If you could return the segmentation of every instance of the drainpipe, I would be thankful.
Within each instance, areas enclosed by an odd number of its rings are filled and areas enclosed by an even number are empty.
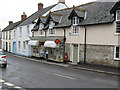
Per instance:
[[[64,32],[64,36],[63,47],[63,62],[66,63],[65,58],[65,48],[66,36],[66,32],[65,28],[63,28]]]
[[[84,26],[85,30],[84,41],[84,64],[86,64],[86,34],[87,30],[86,26]]]

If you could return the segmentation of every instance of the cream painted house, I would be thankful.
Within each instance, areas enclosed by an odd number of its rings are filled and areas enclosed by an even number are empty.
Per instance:
[[[34,27],[32,30],[34,34],[33,33],[33,37],[31,37],[31,40],[35,40],[39,42],[42,38],[44,43],[47,41],[53,41],[59,37],[63,37],[63,39],[65,39],[65,53],[64,50],[62,51],[64,55],[65,54],[68,53],[68,60],[76,64],[79,63],[89,63],[101,65],[111,66],[115,67],[119,67],[118,65],[120,58],[119,38],[120,29],[119,28],[119,20],[118,22],[116,18],[120,18],[119,14],[120,14],[119,12],[112,14],[111,11],[114,6],[119,2],[99,2],[95,1],[97,2],[93,2],[82,5],[75,7],[64,9],[52,12],[46,17],[39,17],[38,22]],[[55,38],[51,40],[48,39],[52,37],[52,38]],[[65,59],[63,54],[63,61]],[[63,47],[61,50],[64,49],[64,45]],[[63,46],[64,44],[64,40],[63,41]],[[49,44],[48,47],[50,48]],[[120,6],[119,5],[119,4],[116,5]],[[51,52],[48,53],[51,54]]]

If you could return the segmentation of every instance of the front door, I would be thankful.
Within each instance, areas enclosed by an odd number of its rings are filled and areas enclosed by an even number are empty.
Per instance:
[[[78,46],[79,45],[75,44],[73,46],[73,63],[77,64],[78,60]]]
[[[16,42],[13,42],[13,52],[15,55],[16,51]]]

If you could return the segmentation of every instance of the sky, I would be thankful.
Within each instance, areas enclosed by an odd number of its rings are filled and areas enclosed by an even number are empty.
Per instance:
[[[42,3],[44,4],[44,7],[50,6],[54,4],[58,3],[59,0],[1,0],[0,3],[0,12],[1,10],[0,15],[0,26],[1,30],[5,28],[9,23],[7,22],[11,21],[16,22],[21,20],[21,16],[23,13],[24,11],[27,15],[28,16],[29,16],[38,10],[37,4],[41,2]],[[65,0],[65,2],[68,7],[72,7],[73,5],[77,6],[85,3],[94,1],[96,0]]]

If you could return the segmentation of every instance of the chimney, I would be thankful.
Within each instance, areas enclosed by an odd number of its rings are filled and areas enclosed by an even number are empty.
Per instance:
[[[14,21],[9,21],[9,25],[11,25],[13,22]]]
[[[59,0],[59,3],[61,3],[65,4],[65,0]]]
[[[42,10],[43,8],[43,3],[38,3],[38,10]]]
[[[27,17],[27,16],[24,11],[22,16],[21,14],[21,21],[26,19]]]

